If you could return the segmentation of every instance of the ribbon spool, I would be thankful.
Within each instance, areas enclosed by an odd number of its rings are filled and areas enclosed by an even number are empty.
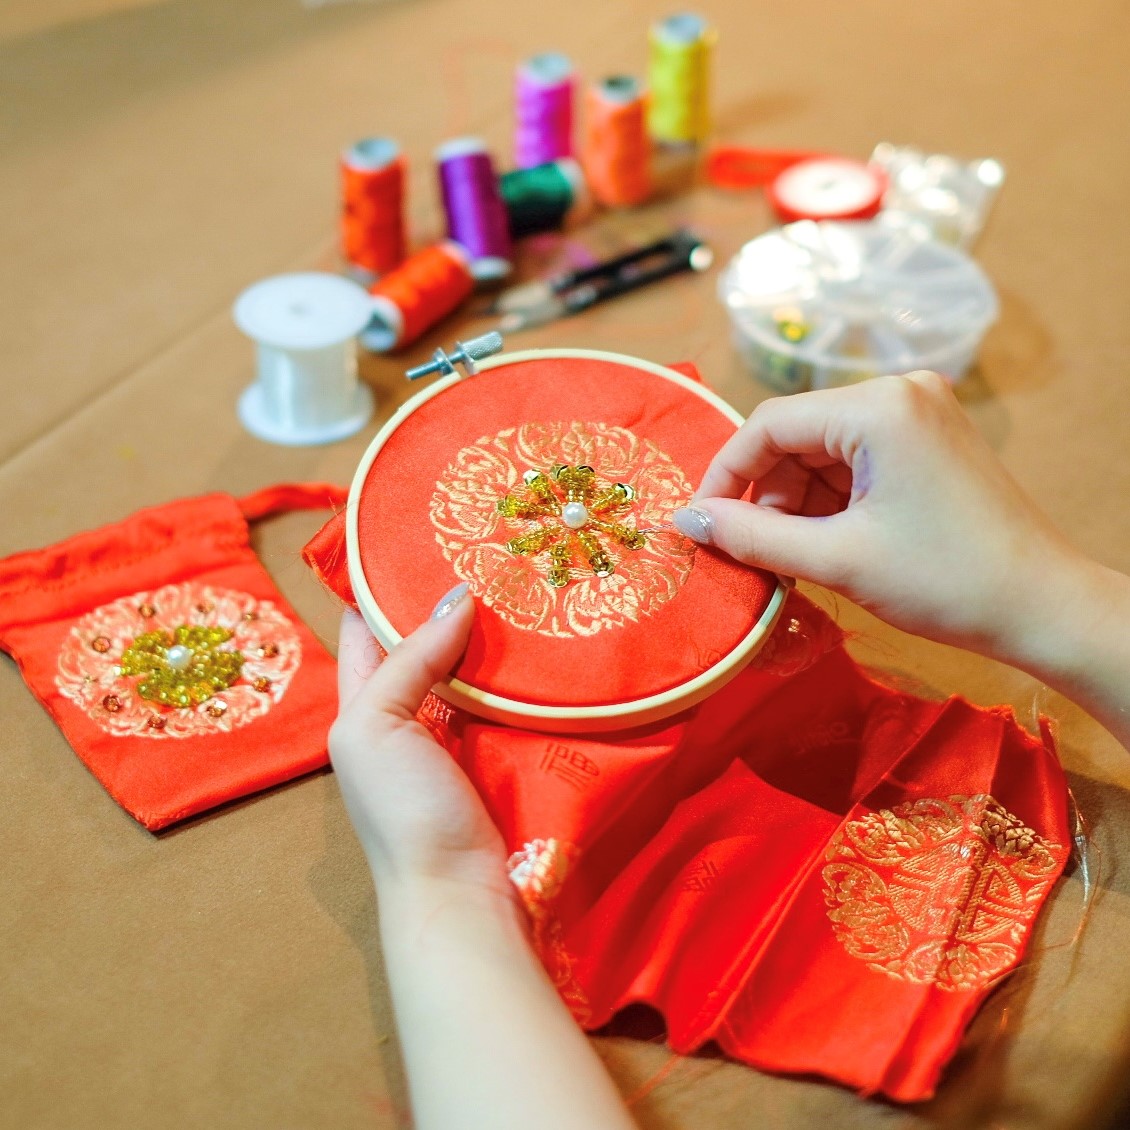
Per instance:
[[[588,118],[585,170],[594,198],[605,206],[629,206],[643,203],[652,193],[651,162],[651,146],[645,123],[645,100],[639,83],[631,76],[612,76],[590,88],[587,104]]]
[[[515,135],[514,144],[515,164],[520,169],[535,167],[572,154],[573,109],[575,73],[569,58],[559,53],[552,52],[535,55],[517,68],[515,84]]]
[[[240,397],[238,409],[242,424],[254,435],[269,442],[285,445],[317,445],[337,441],[362,429],[371,417],[374,405],[371,390],[357,379],[354,338],[370,320],[371,302],[363,287],[333,274],[301,273],[276,276],[261,281],[239,295],[232,312],[238,328],[257,344],[257,379]]]
[[[360,336],[361,344],[373,352],[386,352],[409,345],[460,305],[475,287],[467,254],[462,246],[452,241],[446,241],[422,250],[408,259],[399,267],[370,288],[372,315],[369,324]]]
[[[500,177],[500,191],[507,210],[511,236],[516,238],[571,226],[592,212],[593,203],[583,171],[575,160],[567,157],[531,168],[513,170]]]
[[[449,237],[463,246],[468,253],[471,273],[475,279],[486,281],[501,279],[510,273],[512,248],[506,209],[501,196],[492,159],[483,142],[475,138],[461,138],[446,143],[438,148],[435,154]]]
[[[707,179],[716,186],[728,189],[765,188],[767,199],[782,222],[789,223],[802,219],[843,221],[870,219],[880,211],[888,178],[875,165],[839,156],[807,152],[760,150],[726,146],[711,153],[707,162]]]
[[[653,139],[664,144],[691,145],[704,141],[709,131],[709,79],[711,60],[716,34],[701,16],[690,13],[681,13],[654,24],[649,33],[650,50],[648,128]]]
[[[815,220],[862,220],[874,217],[880,211],[887,180],[880,171],[862,162],[840,157],[825,157],[802,161],[781,172],[766,188],[767,198],[781,220],[786,223],[804,219]]]
[[[360,140],[342,153],[340,162],[343,197],[341,228],[343,255],[347,261],[365,275],[378,276],[396,267],[405,258],[407,243],[404,207],[406,166],[397,143],[391,139],[378,137]]]

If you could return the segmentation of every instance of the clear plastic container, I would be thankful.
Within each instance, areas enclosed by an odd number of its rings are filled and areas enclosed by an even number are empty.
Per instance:
[[[964,252],[913,232],[875,222],[800,221],[757,237],[738,252],[720,278],[719,293],[732,318],[735,344],[757,376],[777,391],[786,393],[848,384],[880,375],[931,368],[958,382],[973,362],[985,333],[999,315],[996,292],[981,269]]]

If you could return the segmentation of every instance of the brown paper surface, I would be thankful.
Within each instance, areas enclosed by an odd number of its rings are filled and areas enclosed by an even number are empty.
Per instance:
[[[230,303],[246,284],[286,269],[336,268],[336,151],[358,137],[379,132],[399,137],[411,162],[412,228],[420,242],[440,232],[430,152],[443,138],[474,131],[508,157],[512,66],[534,50],[562,49],[591,77],[644,68],[646,25],[668,5],[574,0],[567,7],[484,0],[301,4],[296,0],[12,0],[0,15],[0,244],[6,281],[0,312],[0,555],[48,543],[151,504],[217,489],[238,493],[284,479],[347,479],[374,429],[329,448],[272,448],[240,430],[233,403],[253,375],[253,350],[229,320]],[[111,802],[0,657],[0,953],[0,1125],[16,1127],[392,1127],[405,1124],[405,1098],[377,943],[375,899],[331,774],[318,774],[153,838]],[[1000,290],[1003,312],[960,396],[1011,472],[1080,546],[1112,566],[1130,571],[1130,439],[1124,371],[1130,348],[1130,155],[1123,126],[1130,103],[1130,10],[1118,0],[1026,4],[715,0],[708,12],[720,28],[715,89],[718,137],[738,143],[867,154],[879,139],[1004,162],[1009,177],[977,256]],[[1130,757],[1075,707],[1039,697],[1060,718],[1063,756],[1092,835],[1099,890],[1087,928],[1072,946],[1083,894],[1078,871],[1058,886],[1026,965],[979,1014],[934,1103],[900,1110],[816,1081],[773,1078],[711,1057],[674,1059],[630,1017],[595,1042],[644,1127],[1093,1127],[1113,1125],[1129,1058]],[[766,395],[733,354],[713,272],[666,283],[508,343],[617,350],[661,362],[695,360],[711,384],[745,411]],[[942,691],[1013,703],[1030,720],[1039,690],[1027,677],[965,654],[906,638],[842,604],[841,620],[865,632],[864,656]],[[608,252],[683,222],[697,223],[722,262],[771,222],[760,195],[728,196],[701,187],[630,213],[606,214],[575,238]],[[267,522],[255,536],[270,572],[318,633],[333,641],[337,611],[297,559],[320,517],[309,513]],[[408,394],[401,371],[481,324],[459,315],[397,359],[364,359],[384,417]],[[553,264],[554,242],[536,241],[522,252],[525,274]]]

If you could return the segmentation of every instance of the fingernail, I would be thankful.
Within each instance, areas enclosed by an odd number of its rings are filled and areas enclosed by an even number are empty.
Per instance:
[[[704,511],[693,507],[688,507],[676,510],[672,516],[672,523],[680,533],[698,543],[711,544],[713,531],[713,520],[711,515]]]
[[[432,619],[441,619],[448,615],[467,597],[469,590],[469,585],[465,582],[457,585],[441,598],[433,610]]]

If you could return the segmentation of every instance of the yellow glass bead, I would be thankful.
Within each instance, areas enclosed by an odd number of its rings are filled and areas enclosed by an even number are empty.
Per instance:
[[[577,531],[576,536],[582,547],[592,570],[599,577],[605,577],[611,575],[615,570],[614,564],[602,547],[594,534],[586,530]]]
[[[563,588],[568,584],[571,578],[570,569],[571,555],[567,545],[556,545],[550,548],[551,565],[547,576],[551,585],[556,588]]]
[[[510,553],[521,556],[533,555],[539,552],[558,536],[558,531],[551,527],[541,527],[526,534],[520,535],[509,540],[506,547]]]

